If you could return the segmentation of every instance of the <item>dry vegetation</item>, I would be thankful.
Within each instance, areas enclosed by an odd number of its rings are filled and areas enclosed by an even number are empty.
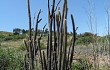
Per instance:
[[[91,33],[87,32],[86,32],[83,34],[78,35],[76,32],[77,32],[77,27],[75,27],[74,19],[72,13],[71,16],[70,15],[72,22],[73,30],[72,34],[68,34],[67,31],[67,21],[68,5],[67,0],[64,0],[63,6],[63,10],[61,11],[59,6],[58,6],[61,0],[59,0],[59,1],[55,7],[55,0],[52,0],[52,6],[50,6],[51,4],[50,0],[48,0],[48,30],[50,30],[46,33],[44,33],[45,28],[47,24],[45,24],[41,32],[39,34],[38,31],[38,25],[42,19],[43,18],[39,18],[40,14],[41,14],[41,10],[39,10],[38,14],[36,17],[36,25],[33,31],[31,25],[32,24],[31,17],[30,3],[29,0],[27,0],[28,15],[29,21],[29,33],[17,35],[12,34],[14,33],[5,32],[1,32],[0,35],[0,70],[43,70],[109,70],[110,68],[110,51],[109,36],[109,32],[107,36],[101,37]],[[92,30],[92,26],[91,24],[91,28]],[[53,27],[53,31],[52,29]]]

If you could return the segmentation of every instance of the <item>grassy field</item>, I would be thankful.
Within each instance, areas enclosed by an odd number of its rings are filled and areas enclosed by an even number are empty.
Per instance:
[[[97,64],[95,65],[100,67],[98,67],[99,69],[100,70],[105,70],[109,68],[109,64],[108,66],[109,62],[108,49],[107,49],[108,47],[108,43],[107,45],[105,37],[102,37],[104,38],[97,36],[98,39],[102,39],[102,42],[101,40],[97,41],[97,45],[95,42],[95,44],[91,43],[93,41],[91,39],[90,42],[91,40],[90,44],[88,41],[88,43],[84,43],[84,41],[87,42],[87,40],[89,40],[89,36],[77,36],[77,39],[75,49],[74,57],[73,68],[76,68],[76,70],[81,70],[81,68],[85,67],[86,69],[86,67],[94,69],[94,64]],[[15,64],[12,62],[18,63],[17,68],[15,66],[15,68],[15,70],[20,70],[20,67],[22,70],[23,66],[23,63],[22,65],[24,57],[23,55],[26,53],[26,49],[23,41],[26,37],[26,35],[22,35],[20,36],[19,34],[19,36],[17,35],[13,36],[13,34],[8,32],[9,33],[5,32],[1,32],[0,35],[1,36],[5,37],[4,38],[0,38],[1,42],[0,40],[0,63],[1,61],[0,66],[0,68],[8,67],[12,68],[13,70],[14,68],[13,67],[9,67],[11,66]],[[42,38],[41,42],[41,46],[42,50],[46,51],[45,48],[46,50],[47,39],[47,35],[44,35]],[[72,39],[71,35],[68,35],[68,48],[69,50],[70,43],[71,37]],[[12,37],[12,35],[15,39],[12,38],[8,40],[9,39],[5,40],[3,39],[5,38]],[[4,62],[7,62],[7,64],[4,64]],[[8,64],[10,65],[9,66],[5,66],[6,65]],[[93,62],[96,61],[97,61],[97,63]],[[10,63],[13,64],[11,65],[10,64]],[[22,36],[23,36],[24,37],[20,37]],[[9,70],[11,70],[10,68]]]

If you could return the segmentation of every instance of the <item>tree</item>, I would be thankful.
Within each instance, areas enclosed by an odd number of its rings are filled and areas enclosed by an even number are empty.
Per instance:
[[[94,34],[89,32],[86,32],[81,35],[85,36],[94,36]]]
[[[13,31],[14,36],[15,35],[19,35],[20,34],[22,30],[18,28],[14,28]]]
[[[26,30],[24,29],[22,29],[22,34],[25,34],[26,32]]]

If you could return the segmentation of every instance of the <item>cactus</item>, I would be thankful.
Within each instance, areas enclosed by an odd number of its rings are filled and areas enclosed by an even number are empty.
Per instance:
[[[55,0],[53,0],[52,8],[50,11],[50,0],[48,0],[48,31],[49,29],[47,44],[47,50],[46,52],[40,49],[40,40],[42,39],[42,35],[44,31],[46,24],[43,28],[43,30],[39,38],[37,38],[37,34],[38,24],[42,19],[39,20],[39,15],[40,17],[41,10],[39,11],[36,19],[36,23],[34,35],[32,35],[31,26],[31,20],[30,7],[29,0],[27,0],[28,8],[29,25],[29,37],[26,41],[25,39],[24,41],[27,51],[27,53],[26,53],[24,61],[25,61],[24,65],[24,69],[26,70],[30,69],[28,70],[33,70],[37,69],[39,65],[38,66],[37,62],[40,61],[41,68],[38,69],[43,70],[71,70],[72,60],[73,62],[74,49],[76,38],[76,33],[74,21],[72,14],[71,17],[73,28],[73,37],[71,41],[71,45],[70,45],[69,52],[67,52],[67,15],[68,11],[67,0],[64,0],[63,8],[62,13],[61,15],[60,6],[59,8],[58,6],[61,1],[62,0],[59,0],[59,1],[56,7],[55,6]],[[52,26],[53,25],[54,32],[52,35]],[[58,7],[58,13],[57,14],[55,13],[57,10]],[[71,51],[70,49],[71,47],[72,49]],[[29,64],[28,62],[29,60]],[[52,37],[53,36],[55,37]],[[52,43],[53,42],[55,43]]]

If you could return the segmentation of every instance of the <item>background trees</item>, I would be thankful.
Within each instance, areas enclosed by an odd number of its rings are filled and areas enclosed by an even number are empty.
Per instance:
[[[17,28],[14,28],[13,31],[14,36],[15,35],[19,35],[21,33],[21,29]]]

